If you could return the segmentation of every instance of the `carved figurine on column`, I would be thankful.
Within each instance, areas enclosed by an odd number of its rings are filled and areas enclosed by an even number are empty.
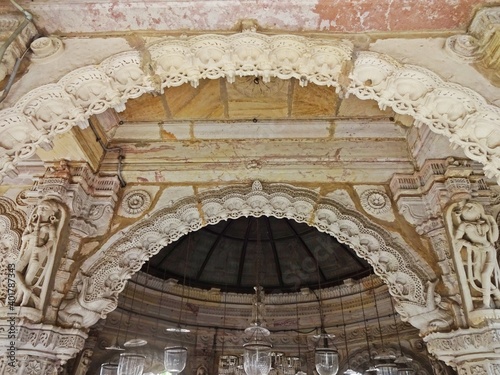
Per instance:
[[[492,308],[492,297],[496,307],[500,307],[500,293],[499,289],[500,277],[500,268],[497,259],[497,251],[495,247],[495,243],[499,237],[499,230],[494,217],[485,213],[484,208],[480,203],[467,201],[455,204],[451,211],[451,223],[453,224],[452,233],[457,259],[461,260],[464,268],[472,299],[482,299],[482,307],[487,309]]]
[[[16,303],[22,306],[30,306],[39,309],[43,307],[42,293],[43,289],[50,281],[56,251],[59,239],[59,234],[64,217],[65,212],[57,201],[50,199],[46,199],[41,201],[34,211],[22,236],[22,242],[18,260],[16,264],[15,272],[17,279]]]

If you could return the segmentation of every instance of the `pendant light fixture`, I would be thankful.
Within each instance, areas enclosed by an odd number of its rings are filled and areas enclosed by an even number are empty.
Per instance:
[[[176,346],[167,346],[164,350],[164,364],[166,372],[175,375],[183,371],[187,363],[187,348],[181,344]],[[177,327],[170,327],[165,330],[168,332],[178,333],[182,334],[189,333],[189,329],[181,327],[181,323],[184,303],[184,293],[186,282],[187,264],[188,266],[191,244],[191,235],[188,233],[188,239],[184,269],[181,293],[181,297]]]
[[[100,374],[98,375],[117,375],[118,365],[119,364],[111,363],[103,363],[100,368]]]
[[[318,261],[316,259],[316,268],[318,279],[319,298],[316,294],[319,303],[320,323],[320,334],[316,335],[314,338],[317,342],[315,350],[315,368],[319,375],[336,375],[339,368],[339,358],[338,351],[333,342],[335,336],[326,332],[324,324],[324,317],[322,303],[321,274],[320,276]]]
[[[134,338],[129,340],[124,343],[125,348],[132,348],[139,347],[143,346],[147,344],[147,340],[146,340],[142,338],[138,338],[136,333]],[[139,277],[139,273],[135,274],[134,288],[131,305],[130,307],[131,309],[131,313],[134,311],[133,307],[134,305],[136,293],[137,286]],[[144,306],[144,297],[146,293],[147,286],[148,280],[148,276],[146,276],[146,284],[145,289],[142,294],[142,297],[141,306]],[[149,275],[149,261],[148,263],[148,270],[147,270],[145,275]]]
[[[246,375],[268,375],[271,369],[271,351],[272,345],[265,338],[270,335],[270,331],[264,327],[265,322],[263,314],[265,309],[263,288],[260,285],[260,257],[261,247],[259,225],[257,220],[256,237],[257,241],[255,270],[256,274],[256,278],[255,295],[253,299],[252,312],[252,318],[251,325],[245,329],[245,333],[251,337],[250,341],[243,345],[244,351],[243,367]]]
[[[134,353],[130,353],[124,352],[126,353],[121,353],[117,370],[117,375],[142,375],[144,368],[146,356],[140,354]]]
[[[375,290],[374,279],[374,275],[372,275],[372,291],[374,303],[378,325],[379,332],[382,349],[381,351],[374,359],[379,362],[374,366],[379,370],[379,375],[397,375],[397,366],[394,362],[395,356],[387,350],[384,344],[379,312],[377,300]]]
[[[120,351],[124,351],[125,349],[120,346],[118,342],[121,330],[123,317],[123,311],[124,310],[120,309],[120,317],[117,335],[116,336],[112,342],[110,346],[105,347],[106,350],[113,350]]]
[[[350,362],[349,351],[347,341],[346,325],[344,313],[343,297],[341,291],[340,293],[340,300],[342,319],[344,340],[346,353],[347,363],[347,369],[348,370],[344,371],[344,375],[361,375],[361,374],[351,368]]]
[[[295,375],[308,375],[303,371],[302,370],[302,364],[301,347],[300,326],[299,312],[298,305],[298,292],[296,295],[296,309],[297,329],[297,335],[298,355],[298,360],[296,364],[296,369],[295,367],[296,372]]]
[[[365,334],[367,347],[369,358],[369,368],[364,371],[364,375],[378,375],[379,369],[373,366],[371,350],[368,335],[368,330],[365,311],[364,307],[364,303],[362,293],[362,289],[361,282],[359,282],[359,292],[363,318],[364,324]]]

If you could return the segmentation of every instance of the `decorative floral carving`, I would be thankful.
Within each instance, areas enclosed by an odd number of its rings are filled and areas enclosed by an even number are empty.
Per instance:
[[[123,198],[121,206],[124,212],[124,216],[129,217],[135,217],[139,216],[149,208],[151,204],[151,197],[147,191],[143,190],[134,190],[127,192]]]
[[[372,225],[367,219],[354,212],[344,209],[329,199],[321,199],[312,191],[296,189],[290,186],[277,184],[263,186],[261,190],[255,182],[251,187],[236,187],[213,191],[208,191],[196,197],[188,198],[170,207],[163,208],[140,223],[131,227],[127,232],[115,237],[101,248],[99,256],[91,263],[82,268],[84,284],[76,288],[73,300],[68,300],[68,305],[62,306],[60,316],[65,315],[65,324],[72,324],[71,314],[81,315],[75,322],[84,326],[90,326],[115,308],[117,296],[124,288],[126,280],[139,270],[146,260],[161,250],[161,248],[191,231],[196,230],[207,224],[214,224],[222,220],[244,216],[259,216],[263,215],[288,218],[301,222],[307,222],[322,231],[330,234],[351,247],[362,257],[372,264],[377,274],[389,285],[391,294],[401,300],[410,301],[416,306],[426,305],[422,280],[429,277],[429,268],[420,268],[424,263],[414,261],[415,253],[405,256],[406,249],[392,243],[392,237],[380,228]],[[408,314],[412,314],[411,308]],[[82,317],[82,311],[86,316]]]
[[[361,52],[355,61],[353,69],[349,76],[351,81],[347,90],[349,94],[353,94],[362,99],[371,99],[377,101],[382,109],[390,106],[396,113],[414,116],[416,126],[426,125],[434,132],[448,137],[451,143],[462,147],[469,158],[483,164],[485,172],[488,177],[496,177],[500,184],[500,137],[496,131],[497,125],[500,121],[500,108],[488,104],[484,98],[475,92],[462,86],[445,82],[435,74],[424,68],[403,65],[386,56],[371,52]]]
[[[386,193],[380,190],[371,189],[363,192],[360,196],[362,205],[365,210],[366,211],[375,215],[378,215],[389,211],[391,207],[390,200]]]

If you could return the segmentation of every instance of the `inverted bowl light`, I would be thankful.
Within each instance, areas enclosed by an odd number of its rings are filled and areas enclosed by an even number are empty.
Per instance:
[[[173,346],[175,347],[166,347],[164,350],[164,365],[166,371],[172,374],[177,374],[183,371],[186,366],[187,358],[187,347]]]

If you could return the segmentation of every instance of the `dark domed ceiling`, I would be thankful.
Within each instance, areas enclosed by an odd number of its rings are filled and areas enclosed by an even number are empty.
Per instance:
[[[164,279],[173,278],[188,286],[206,289],[215,288],[231,292],[251,293],[257,282],[265,288],[266,293],[275,293],[292,292],[305,287],[316,289],[340,284],[346,278],[360,278],[369,274],[371,269],[367,262],[360,258],[347,246],[339,243],[336,239],[305,224],[286,219],[279,219],[272,217],[249,218],[223,221],[190,233],[165,247],[143,266],[143,271]]]

